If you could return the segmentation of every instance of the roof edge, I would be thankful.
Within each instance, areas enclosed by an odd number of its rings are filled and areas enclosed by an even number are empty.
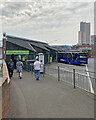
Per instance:
[[[19,39],[31,42],[33,42],[37,43],[35,42],[39,43],[48,44],[46,42],[36,41],[38,40],[33,40],[25,38],[14,36],[10,35],[6,35],[6,37],[11,37],[12,38]]]

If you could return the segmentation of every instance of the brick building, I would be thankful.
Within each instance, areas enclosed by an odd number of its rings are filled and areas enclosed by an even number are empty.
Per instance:
[[[73,49],[81,52],[87,52],[89,55],[89,57],[93,57],[94,55],[94,45],[75,45],[74,44]]]

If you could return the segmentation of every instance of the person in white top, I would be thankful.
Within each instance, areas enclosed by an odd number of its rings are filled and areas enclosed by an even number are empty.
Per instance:
[[[41,62],[39,62],[38,57],[37,55],[36,57],[36,61],[34,63],[34,69],[35,79],[38,80],[39,80],[40,74]]]

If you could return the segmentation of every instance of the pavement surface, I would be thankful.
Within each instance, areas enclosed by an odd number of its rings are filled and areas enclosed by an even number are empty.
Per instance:
[[[93,95],[86,92],[77,88],[73,90],[73,86],[71,86],[61,81],[59,82],[58,83],[57,79],[51,76],[45,75],[44,78],[41,74],[39,82],[34,79],[34,75],[30,72],[23,71],[23,78],[21,79],[19,79],[17,73],[15,72],[10,84],[10,109],[7,118],[93,118],[94,116],[94,97]]]

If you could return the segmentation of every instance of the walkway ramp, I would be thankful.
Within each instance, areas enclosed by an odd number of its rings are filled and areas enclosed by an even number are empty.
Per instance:
[[[20,80],[16,72],[14,74],[13,78],[11,79],[10,88],[11,101],[10,102],[10,110],[8,116],[8,118],[93,118],[94,116],[94,97],[90,94],[89,94],[84,91],[79,90],[81,89],[75,89],[67,84],[63,82],[58,82],[54,77],[46,75],[43,78],[42,74],[39,81],[37,81],[35,80],[34,75],[30,72],[23,71],[23,78],[21,79]]]

